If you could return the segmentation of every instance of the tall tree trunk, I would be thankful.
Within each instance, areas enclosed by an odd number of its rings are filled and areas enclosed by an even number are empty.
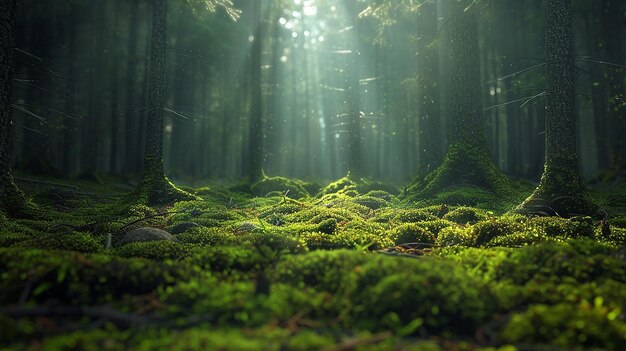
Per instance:
[[[480,69],[477,24],[478,7],[469,0],[461,0],[451,5],[450,9],[451,13],[449,33],[451,40],[448,44],[447,52],[449,63],[447,75],[449,80],[446,84],[448,97],[448,123],[450,144],[443,164],[426,178],[426,184],[418,180],[407,189],[407,193],[428,196],[438,192],[452,185],[467,184],[478,186],[502,195],[510,193],[508,180],[498,169],[490,158],[486,140],[481,98]]]
[[[17,217],[28,216],[30,206],[24,194],[19,190],[15,184],[11,174],[11,126],[12,104],[12,85],[15,57],[15,48],[16,44],[15,40],[16,0],[0,0],[0,114],[0,210],[5,211],[8,215]]]
[[[544,171],[539,185],[532,195],[517,208],[518,212],[530,214],[555,215],[565,217],[581,215],[598,215],[598,207],[592,204],[578,170],[578,159],[576,149],[575,98],[575,71],[573,59],[572,13],[571,0],[545,0],[546,23],[546,68],[547,86],[546,127],[546,149]]]
[[[441,138],[439,108],[438,63],[437,47],[434,43],[438,33],[436,6],[435,2],[424,2],[418,14],[417,27],[418,37],[418,45],[417,62],[419,71],[417,85],[418,110],[419,114],[419,171],[425,175],[436,168],[441,162],[441,149],[440,144]]]
[[[139,76],[137,61],[138,47],[138,40],[140,28],[139,13],[139,1],[130,1],[130,11],[128,19],[128,56],[126,66],[127,66],[125,87],[126,91],[126,108],[124,111],[125,150],[124,167],[124,172],[138,174],[140,167],[140,143],[141,139],[139,135],[142,129],[141,116],[143,113],[143,103],[145,102],[138,99],[137,90],[141,87],[136,82]]]
[[[165,177],[163,163],[163,124],[166,81],[166,58],[167,44],[166,40],[167,0],[153,0],[153,18],[151,44],[149,78],[146,137],[143,176],[135,191],[135,195],[142,201],[152,204],[165,204],[181,200],[194,198],[193,196],[177,188]]]
[[[262,3],[259,1],[254,1],[252,12],[253,17],[254,39],[252,43],[250,66],[251,71],[250,78],[250,112],[249,131],[248,154],[247,156],[248,162],[246,175],[251,182],[258,180],[263,176],[263,161],[264,157],[263,150],[263,109],[262,102],[261,69],[262,42],[264,34],[264,26],[262,19]]]
[[[626,172],[626,140],[623,133],[626,129],[626,92],[624,82],[624,72],[625,70],[623,66],[610,65],[606,67],[606,73],[609,97],[607,111],[609,130],[610,150],[605,150],[610,153],[609,167],[615,177],[619,176],[619,173]],[[624,10],[623,0],[603,0],[603,5],[602,30],[608,61],[623,64],[625,60],[624,57],[624,36],[623,32]]]

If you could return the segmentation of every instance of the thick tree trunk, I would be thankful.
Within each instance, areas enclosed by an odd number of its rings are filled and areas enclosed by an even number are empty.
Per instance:
[[[18,189],[13,180],[11,173],[11,126],[12,104],[12,84],[15,56],[15,38],[16,0],[0,0],[0,210],[5,211],[8,215],[17,217],[28,216],[29,204],[23,193]]]
[[[135,191],[140,201],[145,201],[150,204],[166,204],[181,200],[192,199],[193,196],[177,188],[165,177],[163,163],[163,124],[166,81],[166,53],[167,49],[166,36],[167,0],[153,0],[153,18],[151,44],[147,116],[148,114],[144,160],[144,169],[142,178]]]
[[[424,176],[441,164],[441,137],[438,78],[439,74],[437,48],[434,44],[438,33],[436,6],[435,2],[425,2],[420,9],[417,22],[418,26],[417,30],[419,35],[417,61],[419,72],[417,86],[418,109],[419,115],[419,172],[424,172]]]
[[[591,203],[578,170],[578,159],[576,149],[575,96],[575,71],[573,60],[572,15],[571,0],[545,0],[546,23],[546,59],[547,93],[546,120],[546,148],[544,172],[539,185],[532,195],[517,208],[518,212],[529,214],[554,215],[565,217],[581,215],[598,215],[598,208]]]
[[[478,186],[502,195],[509,193],[509,184],[507,179],[494,164],[490,157],[487,146],[481,98],[480,69],[477,24],[478,7],[472,4],[471,0],[456,1],[450,8],[449,33],[450,40],[447,52],[449,64],[446,83],[448,98],[448,124],[450,145],[443,164],[426,178],[426,184],[419,180],[407,189],[407,193],[418,193],[425,196],[434,194],[450,186],[464,184]]]
[[[610,153],[609,168],[613,176],[610,178],[618,178],[621,172],[626,172],[626,140],[623,133],[626,129],[626,92],[624,82],[624,70],[623,66],[608,65],[606,68],[606,73],[609,97],[607,109],[607,120],[609,127],[608,134],[610,142],[610,150],[605,150]],[[624,64],[624,37],[622,28],[624,9],[623,0],[603,0],[603,5],[602,30],[608,61]]]

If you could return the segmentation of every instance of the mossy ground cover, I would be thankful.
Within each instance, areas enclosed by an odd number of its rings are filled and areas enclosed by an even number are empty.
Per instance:
[[[0,349],[67,350],[199,350],[450,350],[621,349],[626,341],[626,251],[626,210],[618,191],[593,193],[608,208],[605,219],[530,217],[507,213],[518,199],[500,199],[482,189],[457,187],[433,197],[419,198],[376,182],[346,177],[325,187],[283,178],[266,178],[254,185],[229,188],[217,184],[181,188],[199,198],[158,207],[149,207],[129,200],[123,187],[109,187],[85,182],[25,187],[45,214],[45,218],[15,220],[0,216]],[[161,228],[173,234],[175,240],[118,244],[124,234],[141,227]]]

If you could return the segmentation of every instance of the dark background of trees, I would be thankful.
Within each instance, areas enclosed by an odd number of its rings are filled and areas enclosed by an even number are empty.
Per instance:
[[[169,1],[168,36],[168,76],[164,136],[164,158],[167,175],[179,181],[210,178],[235,179],[248,174],[261,154],[264,173],[309,179],[336,179],[351,169],[371,178],[396,182],[407,181],[420,170],[432,170],[447,148],[445,78],[449,63],[444,54],[447,38],[447,0],[438,1],[431,10],[407,13],[395,6],[388,16],[374,16],[366,11],[368,3],[354,0],[334,1],[316,0],[318,16],[303,16],[302,4],[289,1],[241,1],[234,4],[244,12],[236,23],[223,12],[195,11],[180,1]],[[141,174],[145,135],[147,87],[152,6],[149,0],[22,0],[18,2],[17,47],[13,119],[13,161],[16,169],[32,174],[67,177],[113,174],[133,179]],[[497,166],[512,177],[536,180],[541,176],[544,156],[544,44],[544,14],[541,0],[492,0],[481,4],[479,24],[481,85],[490,152]],[[575,62],[578,70],[576,109],[581,173],[586,179],[615,180],[624,169],[626,153],[626,116],[624,76],[626,37],[626,3],[617,0],[574,1]],[[431,95],[438,108],[430,109],[425,121],[422,99]],[[422,152],[426,144],[432,151]]]

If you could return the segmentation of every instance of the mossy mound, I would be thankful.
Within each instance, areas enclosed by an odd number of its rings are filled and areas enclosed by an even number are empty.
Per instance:
[[[92,235],[87,233],[74,232],[66,234],[55,234],[45,235],[45,234],[25,240],[21,240],[11,245],[12,247],[31,248],[58,250],[66,250],[80,252],[97,252],[103,249],[103,244],[95,240]]]
[[[397,244],[417,243],[422,244],[433,244],[435,241],[435,235],[422,226],[414,223],[406,223],[395,228],[393,236],[396,245]]]
[[[307,184],[301,181],[282,177],[269,177],[265,176],[250,187],[250,191],[253,195],[263,197],[269,194],[273,194],[276,196],[285,196],[294,199],[298,199],[310,196],[309,192],[306,189]]]
[[[355,194],[360,194],[364,195],[373,192],[383,192],[390,195],[399,194],[396,188],[387,184],[375,181],[365,178],[358,177],[348,174],[347,176],[330,183],[320,191],[320,196],[325,195],[339,193],[349,194],[351,191]],[[380,193],[373,193],[376,194],[380,197]]]

